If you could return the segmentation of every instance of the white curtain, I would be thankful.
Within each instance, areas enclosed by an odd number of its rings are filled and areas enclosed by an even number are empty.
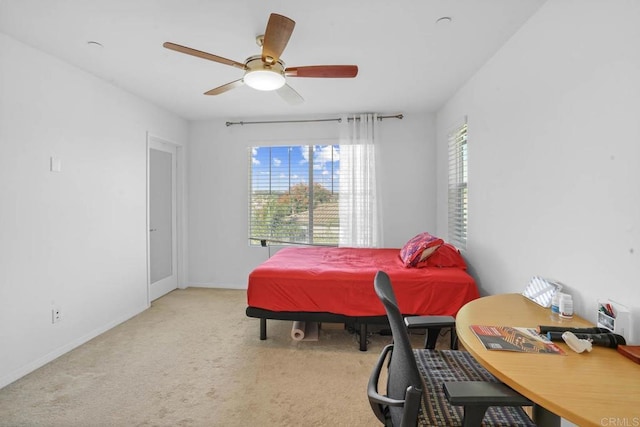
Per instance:
[[[339,245],[345,247],[378,247],[382,245],[379,200],[376,181],[376,169],[375,142],[378,132],[378,118],[376,114],[362,114],[355,116],[342,118],[340,144],[340,173],[339,196],[340,231]]]

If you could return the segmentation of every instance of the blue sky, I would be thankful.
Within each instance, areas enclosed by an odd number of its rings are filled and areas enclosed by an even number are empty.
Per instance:
[[[309,157],[308,146],[274,146],[270,147],[251,147],[252,188],[261,190],[268,189],[270,183],[272,190],[281,191],[299,183],[309,184]],[[320,183],[331,190],[331,178],[336,191],[339,174],[339,147],[335,145],[315,145],[313,153],[313,168],[314,182]],[[271,173],[271,181],[269,184],[269,173]]]

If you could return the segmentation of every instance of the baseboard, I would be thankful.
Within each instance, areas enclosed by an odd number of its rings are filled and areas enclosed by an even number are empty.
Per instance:
[[[247,288],[246,284],[239,285],[235,284],[216,284],[209,282],[189,282],[188,287],[204,288],[225,289],[231,289],[246,290]]]
[[[139,314],[149,308],[149,304],[142,308],[121,317],[101,327],[96,329],[81,337],[52,351],[30,363],[27,364],[0,378],[0,389],[18,380],[24,376],[32,372],[72,350],[87,342],[105,332]]]

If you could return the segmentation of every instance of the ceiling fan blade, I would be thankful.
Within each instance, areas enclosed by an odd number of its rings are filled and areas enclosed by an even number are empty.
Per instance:
[[[277,90],[278,95],[291,105],[298,105],[304,102],[304,100],[292,87],[286,84]]]
[[[170,42],[165,42],[163,45],[165,48],[190,55],[209,60],[242,69],[243,70],[247,70],[245,64],[241,63],[225,58],[205,52],[194,49],[180,45]]]
[[[210,90],[204,93],[206,95],[218,95],[228,91],[237,87],[243,86],[244,84],[243,79],[238,79],[240,80],[233,81],[218,87]]]
[[[271,14],[264,35],[262,50],[262,61],[268,64],[272,64],[278,61],[288,42],[295,26],[295,21],[278,14]]]
[[[355,65],[319,65],[317,66],[287,67],[285,71],[285,75],[291,77],[332,78],[352,78],[357,76],[358,72],[358,67]]]

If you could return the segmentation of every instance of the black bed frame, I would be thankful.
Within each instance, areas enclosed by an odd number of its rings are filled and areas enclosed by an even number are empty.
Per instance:
[[[360,351],[367,351],[367,328],[369,324],[382,325],[389,325],[388,319],[386,315],[378,316],[349,316],[325,312],[277,312],[249,306],[246,310],[246,316],[260,319],[260,340],[267,340],[267,319],[280,320],[301,321],[335,323],[343,323],[346,325],[353,325],[354,329],[359,335],[359,347]],[[440,327],[432,328],[427,328],[427,336],[425,340],[425,348],[435,348],[436,341],[441,329]]]

